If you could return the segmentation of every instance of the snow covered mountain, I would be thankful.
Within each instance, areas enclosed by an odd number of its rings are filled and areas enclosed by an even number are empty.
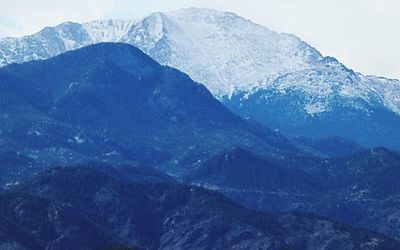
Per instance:
[[[0,65],[51,57],[67,51],[100,42],[121,42],[135,45],[160,63],[177,68],[191,76],[195,81],[203,83],[212,93],[230,108],[241,115],[252,117],[290,134],[313,136],[341,135],[370,146],[381,145],[400,148],[396,138],[400,137],[400,130],[393,127],[400,127],[400,81],[372,76],[365,76],[348,68],[332,57],[324,57],[317,50],[293,35],[274,32],[232,13],[204,9],[190,8],[167,13],[155,13],[145,18],[133,20],[111,20],[97,21],[81,24],[68,22],[53,28],[46,28],[36,34],[19,38],[0,38]],[[326,125],[320,125],[321,121],[326,124],[344,121],[343,126],[336,126],[336,130]],[[365,129],[359,129],[366,124],[374,124]],[[276,106],[275,112],[271,112],[271,108]],[[352,125],[358,121],[362,121],[355,126]],[[282,119],[278,114],[283,111]],[[320,129],[314,130],[315,125]],[[365,134],[371,135],[366,139]]]

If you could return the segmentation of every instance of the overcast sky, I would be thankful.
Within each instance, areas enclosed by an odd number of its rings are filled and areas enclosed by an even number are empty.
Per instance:
[[[309,43],[325,55],[334,56],[349,67],[365,74],[372,74],[400,79],[400,0],[0,0],[0,37],[7,36],[19,36],[35,32],[46,26],[53,26],[65,21],[87,21],[95,19],[114,18],[126,19],[140,17],[156,11],[166,11],[188,7],[204,7],[234,12],[276,31],[281,32],[293,33]]]

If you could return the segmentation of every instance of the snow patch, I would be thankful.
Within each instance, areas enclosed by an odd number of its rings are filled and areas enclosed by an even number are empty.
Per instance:
[[[324,104],[320,103],[308,103],[304,108],[307,113],[312,116],[316,115],[317,114],[322,113],[326,111],[326,108]]]
[[[74,139],[77,144],[81,144],[85,142],[85,140],[79,137],[81,136],[77,135],[74,137]]]

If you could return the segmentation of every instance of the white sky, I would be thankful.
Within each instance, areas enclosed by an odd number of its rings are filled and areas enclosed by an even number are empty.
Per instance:
[[[145,16],[156,11],[165,11],[189,7],[204,7],[234,12],[276,31],[295,34],[316,48],[325,55],[334,56],[349,67],[365,74],[372,74],[394,78],[400,78],[400,0],[0,0],[0,37],[7,36],[19,36],[35,32],[46,26],[54,26],[65,21],[89,21],[95,19],[114,18],[127,19]]]

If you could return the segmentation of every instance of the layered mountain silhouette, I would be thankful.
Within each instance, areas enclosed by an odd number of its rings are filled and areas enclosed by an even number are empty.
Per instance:
[[[221,249],[228,248],[251,249],[259,248],[266,249],[399,249],[400,243],[378,234],[349,227],[325,218],[299,214],[286,214],[274,215],[248,210],[236,204],[217,193],[199,188],[162,182],[136,182],[118,178],[96,168],[80,166],[82,167],[57,168],[49,170],[26,182],[0,195],[0,247],[8,249],[88,249],[122,247],[136,249]],[[143,170],[142,175],[145,180],[147,173]],[[113,173],[120,171],[114,168]]]
[[[57,249],[61,248],[82,249],[125,247],[144,249],[255,249],[399,249],[399,242],[386,237],[400,239],[400,190],[397,184],[399,177],[400,153],[381,147],[370,149],[365,147],[383,145],[399,149],[400,124],[398,96],[400,87],[399,81],[363,75],[347,68],[334,58],[324,57],[315,49],[293,35],[279,34],[231,13],[200,9],[189,9],[168,13],[156,13],[137,21],[96,21],[84,24],[66,23],[54,28],[47,28],[32,36],[0,39],[0,92],[0,249]],[[52,168],[56,165],[79,167]],[[354,229],[346,223],[366,230]],[[280,131],[294,136],[285,137]]]
[[[396,238],[400,237],[399,227],[400,223],[400,217],[398,212],[400,192],[397,181],[400,176],[400,153],[382,148],[378,148],[336,158],[326,159],[306,158],[300,159],[287,157],[278,161],[253,154],[245,150],[239,148],[221,154],[199,164],[196,169],[188,174],[185,179],[186,182],[209,188],[223,193],[245,206],[266,211],[288,211],[292,210],[305,211],[334,218],[340,221],[381,232]]]

